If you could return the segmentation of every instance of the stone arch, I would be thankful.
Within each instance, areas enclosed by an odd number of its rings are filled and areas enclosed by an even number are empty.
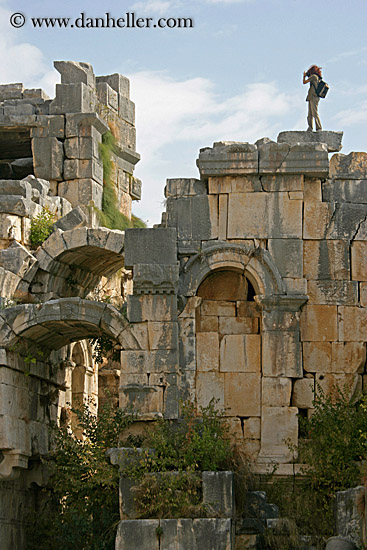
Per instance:
[[[98,337],[103,334],[119,343],[125,348],[136,344],[136,340],[133,336],[127,320],[110,304],[77,298],[65,298],[56,300],[52,300],[41,305],[31,304],[25,304],[4,310],[0,317],[3,326],[0,338],[0,346],[12,350],[20,351],[33,345],[40,347],[46,357],[52,350],[56,350],[71,343],[93,337]]]
[[[221,269],[230,270],[237,270],[245,273],[255,290],[256,294],[267,296],[281,295],[286,293],[284,283],[277,267],[268,251],[261,248],[257,248],[253,245],[239,245],[231,243],[219,243],[214,245],[207,247],[201,252],[192,257],[184,267],[180,280],[180,286],[179,293],[185,304],[187,297],[195,296],[199,287],[202,282],[210,273]]]
[[[78,296],[84,298],[98,283],[102,276],[110,277],[124,266],[124,232],[105,228],[92,228],[83,227],[64,231],[57,229],[51,235],[34,254],[36,261],[26,272],[18,288],[20,296],[26,292],[37,295],[40,300]]]

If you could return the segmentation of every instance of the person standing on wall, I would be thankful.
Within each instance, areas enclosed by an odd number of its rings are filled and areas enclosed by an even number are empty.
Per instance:
[[[310,87],[306,99],[308,102],[308,115],[307,117],[308,127],[307,131],[313,131],[313,118],[315,121],[316,131],[322,130],[322,127],[318,112],[318,106],[320,97],[317,93],[317,89],[318,85],[322,78],[321,67],[315,66],[317,65],[312,65],[308,70],[303,73],[303,84],[310,83]]]

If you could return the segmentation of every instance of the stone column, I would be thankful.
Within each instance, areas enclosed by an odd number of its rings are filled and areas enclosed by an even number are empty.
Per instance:
[[[292,379],[303,378],[302,359],[299,322],[300,318],[300,309],[307,300],[307,296],[301,295],[275,295],[273,296],[256,296],[255,300],[262,309],[262,386],[261,409],[261,448],[259,456],[259,462],[274,462],[281,463],[288,462],[292,458],[292,454],[286,442],[296,445],[298,437],[298,408],[291,407]]]

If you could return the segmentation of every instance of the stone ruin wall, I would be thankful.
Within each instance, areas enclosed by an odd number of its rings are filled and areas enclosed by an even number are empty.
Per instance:
[[[346,383],[351,393],[365,388],[367,304],[367,153],[340,154],[342,133],[328,132],[283,132],[276,143],[264,138],[255,144],[220,142],[201,150],[197,163],[201,179],[170,179],[166,186],[167,207],[160,225],[150,229],[109,230],[100,226],[94,207],[102,207],[103,171],[97,146],[110,128],[118,140],[112,177],[121,211],[130,218],[132,200],[141,198],[141,183],[132,176],[139,155],[135,151],[134,107],[129,98],[129,80],[118,74],[95,78],[92,67],[86,63],[55,62],[62,79],[52,101],[40,90],[24,90],[21,84],[0,86],[0,269],[2,306],[0,313],[0,487],[2,535],[12,548],[23,548],[22,529],[25,508],[37,506],[38,491],[48,480],[38,458],[48,453],[48,423],[53,419],[67,420],[67,404],[104,396],[103,389],[120,387],[120,406],[133,405],[139,417],[135,430],[160,417],[178,419],[180,399],[190,399],[205,407],[213,396],[226,410],[235,438],[242,443],[259,472],[265,471],[269,462],[278,462],[281,475],[293,473],[292,457],[284,440],[296,443],[299,435],[298,417],[312,414],[313,391],[317,382],[326,392]],[[37,251],[30,248],[30,219],[45,207],[58,214],[53,233]],[[116,341],[121,348],[121,363],[106,364],[98,371],[88,339],[102,334]],[[112,305],[101,300],[104,294],[112,295],[115,305],[127,304],[127,319]]]

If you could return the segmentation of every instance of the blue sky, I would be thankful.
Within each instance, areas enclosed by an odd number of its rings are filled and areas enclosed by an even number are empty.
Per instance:
[[[306,86],[302,86],[302,72],[314,63],[323,66],[324,77],[331,87],[328,97],[320,103],[320,114],[324,129],[344,131],[344,154],[354,150],[367,151],[367,0],[195,0],[65,1],[56,5],[42,0],[0,0],[0,82],[22,82],[29,87],[42,87],[52,96],[60,75],[52,68],[52,61],[60,59],[91,62],[97,75],[119,72],[131,79],[131,98],[136,102],[137,150],[143,156],[134,173],[143,180],[143,200],[134,204],[134,212],[150,224],[159,222],[165,181],[168,177],[198,177],[195,163],[199,149],[220,140],[253,141],[266,136],[275,140],[279,131],[290,129],[306,129]],[[82,11],[89,17],[101,17],[107,12],[117,18],[131,11],[142,17],[193,17],[194,29],[34,29],[28,21],[22,29],[12,29],[8,19],[13,12],[22,12],[28,20],[32,17],[78,17]]]

